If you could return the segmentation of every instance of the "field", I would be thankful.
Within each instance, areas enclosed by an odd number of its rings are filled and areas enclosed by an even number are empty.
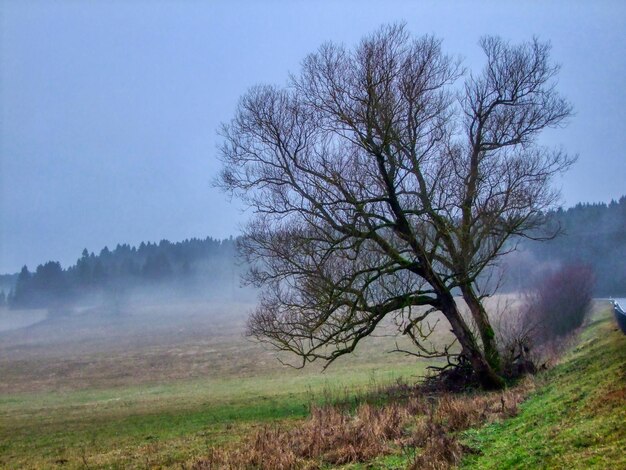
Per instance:
[[[181,467],[207,452],[208,447],[237,438],[263,423],[301,418],[307,415],[311,403],[339,398],[344,399],[368,389],[403,378],[409,379],[424,373],[426,364],[404,355],[387,353],[395,344],[385,336],[373,338],[352,357],[339,360],[323,374],[319,366],[298,370],[282,366],[272,351],[244,337],[245,319],[251,305],[245,304],[178,303],[170,305],[136,305],[114,318],[96,309],[82,311],[65,317],[49,319],[28,327],[0,333],[0,468],[112,468]]]
[[[112,318],[95,309],[0,333],[0,468],[187,468],[210,453],[213,446],[237,446],[237,441],[268,425],[280,424],[282,430],[306,421],[312,405],[337,401],[357,403],[364,395],[401,379],[411,381],[424,374],[427,364],[406,356],[386,353],[395,345],[384,329],[360,348],[355,355],[338,361],[325,372],[316,367],[297,370],[280,365],[273,352],[243,336],[248,304],[178,304],[168,305],[135,305],[121,315]],[[532,392],[513,417],[469,429],[461,427],[453,436],[466,452],[461,468],[626,468],[623,449],[626,442],[626,338],[616,329],[606,302],[598,302],[587,326],[557,366],[533,380]],[[344,468],[406,468],[412,458],[398,448],[395,454],[375,458],[374,467],[358,463]],[[471,413],[474,400],[490,399],[498,410],[501,398],[484,395],[459,399],[459,407]],[[423,417],[414,416],[415,423],[423,422]],[[444,326],[438,335],[446,335]]]

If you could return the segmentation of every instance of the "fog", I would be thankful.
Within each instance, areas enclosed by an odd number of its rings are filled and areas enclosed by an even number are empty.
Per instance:
[[[257,293],[253,288],[240,285],[244,268],[235,253],[235,241],[231,239],[219,241],[208,238],[202,240],[194,239],[176,243],[165,242],[142,244],[138,247],[121,245],[112,250],[104,247],[98,255],[84,251],[76,263],[64,269],[57,262],[47,262],[30,271],[24,268],[18,276],[6,276],[1,280],[9,295],[0,311],[0,373],[5,379],[1,388],[5,391],[18,391],[36,388],[55,389],[109,386],[220,374],[227,367],[245,367],[247,359],[238,356],[238,351],[225,352],[234,347],[245,352],[251,345],[244,337],[247,314],[254,308]]]
[[[24,269],[19,274],[0,277],[0,290],[9,295],[0,311],[0,351],[3,358],[42,357],[115,350],[132,354],[137,348],[161,348],[175,339],[183,344],[190,339],[229,337],[234,345],[244,342],[246,316],[254,309],[258,294],[257,290],[241,282],[248,267],[238,253],[236,239],[218,240],[207,238],[177,242],[143,243],[139,246],[119,245],[111,250],[105,247],[97,255],[84,250],[75,263],[65,268],[54,262],[43,263],[31,271]],[[623,269],[623,261],[626,257],[626,196],[609,204],[581,204],[549,214],[545,230],[550,233],[557,227],[561,232],[555,238],[542,242],[525,239],[511,239],[510,249],[516,248],[498,261],[483,277],[484,292],[507,294],[521,293],[533,288],[546,274],[565,266],[587,266],[594,272],[596,297],[626,297],[626,273]]]
[[[177,283],[138,283],[123,291],[98,293],[75,296],[64,304],[57,302],[49,308],[23,309],[0,308],[0,374],[3,378],[0,393],[40,390],[62,390],[161,382],[180,379],[219,377],[230,369],[244,373],[253,359],[267,353],[244,337],[247,314],[254,308],[256,292],[249,288],[243,288],[229,278],[209,282],[198,279],[183,288]],[[248,356],[247,352],[251,347],[256,351]]]

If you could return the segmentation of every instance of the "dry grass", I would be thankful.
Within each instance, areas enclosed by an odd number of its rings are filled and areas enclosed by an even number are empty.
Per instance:
[[[274,469],[310,469],[319,468],[323,463],[338,465],[369,460],[392,451],[392,443],[399,442],[404,432],[404,426],[410,418],[407,407],[396,404],[380,407],[363,404],[352,414],[335,407],[314,408],[309,419],[300,427],[289,429],[265,427],[249,439],[239,448],[227,450],[215,450],[206,458],[196,463],[194,470],[231,468],[236,469],[253,467],[267,470]]]
[[[263,424],[301,420],[307,415],[310,403],[324,404],[363,395],[378,384],[386,384],[397,378],[423,374],[426,363],[399,355],[390,356],[382,353],[394,346],[388,337],[372,338],[356,354],[341,360],[322,375],[317,367],[300,370],[287,369],[277,361],[273,352],[241,335],[245,324],[245,305],[216,305],[209,303],[168,305],[139,305],[118,318],[103,317],[95,312],[80,312],[68,318],[51,319],[25,328],[0,332],[0,468],[54,468],[62,463],[63,468],[85,468],[85,458],[90,468],[179,468],[205,455],[210,447],[239,440]]]
[[[433,470],[447,469],[459,463],[463,454],[473,450],[463,446],[457,439],[457,433],[472,428],[516,415],[518,411],[518,406],[536,386],[533,378],[527,378],[515,387],[501,392],[484,393],[473,395],[457,395],[445,394],[438,398],[429,411],[423,416],[417,418],[417,423],[414,428],[409,445],[421,448],[421,452],[416,455],[410,463],[409,468]]]
[[[265,470],[276,469],[315,469],[330,465],[341,465],[357,462],[368,462],[375,458],[404,449],[406,454],[412,449],[416,450],[409,462],[409,469],[446,469],[458,463],[464,453],[472,450],[463,447],[457,439],[457,432],[515,415],[519,404],[534,387],[534,380],[529,378],[517,386],[502,392],[468,395],[445,394],[436,396],[414,395],[403,400],[380,406],[361,404],[353,414],[336,406],[330,407],[314,408],[309,418],[298,428],[264,427],[236,447],[213,449],[207,457],[197,462],[193,468],[199,470],[256,468]]]
[[[378,380],[382,385],[399,376],[408,377],[422,374],[426,364],[404,356],[382,354],[394,347],[394,340],[382,334],[368,339],[355,354],[338,361],[326,374],[318,374],[318,367],[297,372],[280,366],[273,353],[242,337],[247,305],[218,305],[207,302],[165,305],[136,305],[115,319],[87,311],[0,334],[0,468],[52,468],[61,460],[65,468],[83,468],[86,459],[90,467],[141,468],[152,466],[172,468],[198,460],[211,447],[244,439],[245,446],[213,451],[214,468],[242,468],[242,462],[255,462],[266,458],[268,445],[277,459],[265,468],[320,466],[339,462],[368,461],[379,454],[398,453],[409,438],[416,416],[425,416],[431,404],[420,396],[413,386],[396,386],[394,390],[374,390]],[[349,407],[315,412],[303,431],[294,429],[293,422],[303,423],[308,403],[337,403],[343,386],[350,389]],[[380,408],[356,408],[355,397],[362,403],[398,403]],[[437,340],[447,340],[450,331],[439,324]],[[252,436],[257,425],[282,422],[281,428],[270,424]],[[331,399],[317,397],[328,388],[333,391]],[[385,428],[385,420],[400,424]],[[147,439],[159,446],[154,448],[145,445]],[[150,466],[144,462],[144,455],[150,454]],[[309,440],[316,428],[319,438]],[[383,431],[371,430],[373,423]]]

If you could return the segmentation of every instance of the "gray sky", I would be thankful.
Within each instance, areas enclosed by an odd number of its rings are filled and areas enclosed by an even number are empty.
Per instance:
[[[516,42],[536,35],[553,43],[553,58],[562,65],[558,89],[574,103],[576,115],[567,129],[549,133],[545,140],[580,155],[579,161],[561,182],[565,206],[580,202],[608,201],[626,193],[626,2],[441,2],[203,1],[111,1],[105,2],[0,0],[0,273],[17,271],[24,263],[32,269],[51,258],[71,265],[85,247],[96,252],[106,245],[211,236],[220,238],[236,234],[244,215],[209,183],[219,169],[216,154],[218,123],[231,119],[238,99],[253,83],[285,83],[289,72],[297,71],[301,60],[327,39],[350,45],[385,22],[406,21],[412,34],[432,33],[443,39],[446,52],[463,55],[467,67],[481,67],[481,53],[476,44],[482,34],[497,34]]]

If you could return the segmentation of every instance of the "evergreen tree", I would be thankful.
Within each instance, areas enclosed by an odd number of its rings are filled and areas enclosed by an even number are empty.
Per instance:
[[[32,275],[26,265],[22,267],[22,268],[18,276],[16,284],[11,297],[11,307],[29,307],[31,302],[30,297],[32,291]]]
[[[170,262],[165,254],[160,253],[156,255],[149,255],[143,267],[143,275],[146,279],[155,280],[163,280],[171,276],[173,272]]]

